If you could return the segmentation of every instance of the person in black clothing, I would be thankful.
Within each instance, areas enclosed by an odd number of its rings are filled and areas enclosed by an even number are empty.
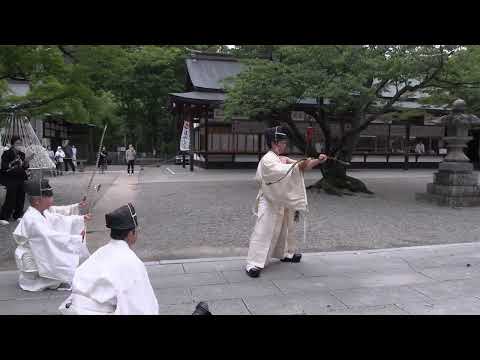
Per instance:
[[[68,140],[64,148],[65,157],[64,160],[65,172],[68,172],[69,166],[72,168],[73,173],[75,173],[75,166],[73,160],[73,152],[72,148],[68,142]]]
[[[0,172],[3,179],[3,182],[6,187],[6,197],[0,213],[0,220],[9,221],[13,213],[14,220],[21,218],[23,214],[25,195],[24,181],[28,179],[27,170],[29,166],[24,152],[20,151],[22,144],[22,140],[17,136],[13,136],[11,139],[11,148],[3,153],[1,160],[1,165]]]
[[[99,157],[98,166],[101,170],[101,174],[105,172],[103,171],[107,169],[107,158],[108,154],[105,147],[103,147]]]

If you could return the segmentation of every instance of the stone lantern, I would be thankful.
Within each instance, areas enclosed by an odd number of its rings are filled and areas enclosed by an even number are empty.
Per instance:
[[[438,119],[436,122],[445,126],[447,130],[447,136],[443,138],[447,144],[448,154],[439,165],[438,170],[434,175],[434,182],[427,184],[427,193],[416,194],[417,200],[424,200],[441,205],[456,207],[476,206],[480,205],[480,190],[478,184],[478,174],[473,172],[473,165],[468,157],[464,154],[463,149],[467,147],[467,143],[473,138],[467,134],[470,129],[480,127],[480,119],[474,115],[465,114],[465,100],[458,99],[452,105],[452,109],[451,113]]]

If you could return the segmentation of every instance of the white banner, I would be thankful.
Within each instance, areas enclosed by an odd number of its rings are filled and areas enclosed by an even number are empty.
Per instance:
[[[180,141],[180,150],[183,151],[189,151],[190,149],[190,130],[189,125],[190,127],[189,121],[184,121],[184,124]]]

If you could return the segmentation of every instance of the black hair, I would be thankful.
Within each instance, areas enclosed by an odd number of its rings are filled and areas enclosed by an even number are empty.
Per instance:
[[[22,139],[18,136],[15,135],[11,137],[11,142],[10,140],[11,145],[14,145],[15,142],[19,140],[20,140]]]
[[[117,240],[126,240],[127,236],[132,230],[135,234],[135,228],[125,230],[111,229],[111,233],[110,235],[112,239]]]

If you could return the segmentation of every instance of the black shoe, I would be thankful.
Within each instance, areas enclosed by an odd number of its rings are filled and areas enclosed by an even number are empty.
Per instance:
[[[204,302],[199,302],[201,303],[197,304],[195,311],[191,314],[194,315],[212,315],[210,311],[209,310],[208,305]]]
[[[61,283],[61,284],[55,287],[50,287],[49,289],[53,290],[62,291],[71,291],[71,285],[67,283]]]
[[[261,269],[255,267],[248,270],[246,270],[247,275],[253,278],[255,278],[259,277],[261,270]]]
[[[280,260],[282,262],[288,262],[295,263],[299,263],[302,257],[302,254],[294,254],[292,258],[288,258],[286,257]]]

